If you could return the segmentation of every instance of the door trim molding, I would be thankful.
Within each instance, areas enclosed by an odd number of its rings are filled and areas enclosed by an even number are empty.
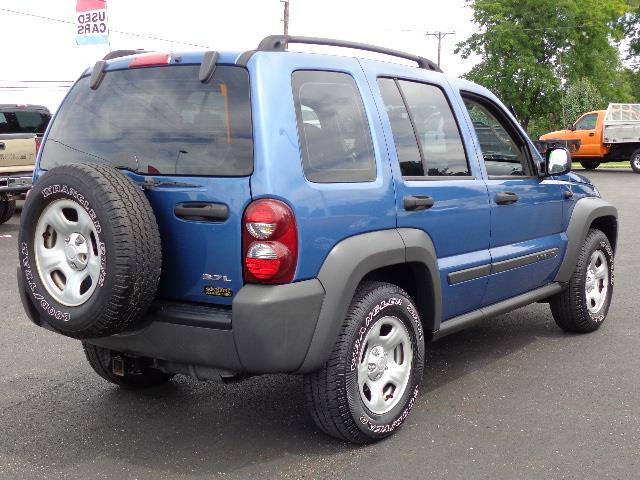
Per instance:
[[[559,248],[556,247],[516,257],[510,259],[461,270],[452,272],[447,275],[449,285],[453,285],[472,280],[488,276],[492,274],[501,273],[513,269],[528,265],[552,258],[556,257],[560,252]]]

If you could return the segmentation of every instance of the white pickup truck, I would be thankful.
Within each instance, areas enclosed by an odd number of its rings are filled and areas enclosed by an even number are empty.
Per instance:
[[[0,104],[0,225],[10,219],[15,211],[16,197],[27,192],[31,188],[34,164],[40,141],[49,122],[51,115],[45,106],[31,105]]]

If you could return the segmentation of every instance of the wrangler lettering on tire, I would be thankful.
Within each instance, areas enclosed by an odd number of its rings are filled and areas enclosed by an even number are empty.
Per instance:
[[[142,190],[124,174],[109,166],[76,164],[53,168],[41,177],[25,204],[20,229],[19,247],[20,263],[28,297],[40,314],[40,319],[65,335],[77,338],[93,338],[118,333],[130,327],[147,309],[154,297],[160,276],[161,256],[159,232],[152,210]]]
[[[424,365],[424,341],[420,319],[416,308],[408,294],[395,285],[379,282],[365,282],[360,285],[354,298],[330,358],[320,371],[306,375],[304,382],[307,406],[315,422],[325,433],[344,440],[359,443],[368,443],[388,436],[401,426],[411,411],[417,398]]]

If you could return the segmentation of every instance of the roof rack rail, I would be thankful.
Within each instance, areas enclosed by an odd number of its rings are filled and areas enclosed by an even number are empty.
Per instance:
[[[443,72],[434,62],[426,58],[401,51],[376,46],[362,43],[332,39],[312,37],[281,35],[273,35],[264,38],[260,43],[257,49],[259,51],[286,51],[289,43],[333,46],[373,52],[406,59],[416,62],[420,68],[439,72]]]

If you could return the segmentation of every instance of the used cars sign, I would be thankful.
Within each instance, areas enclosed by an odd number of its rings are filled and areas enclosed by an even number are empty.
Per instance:
[[[77,0],[76,9],[76,25],[77,29],[76,44],[81,45],[108,44],[108,30],[107,19],[106,0]]]

